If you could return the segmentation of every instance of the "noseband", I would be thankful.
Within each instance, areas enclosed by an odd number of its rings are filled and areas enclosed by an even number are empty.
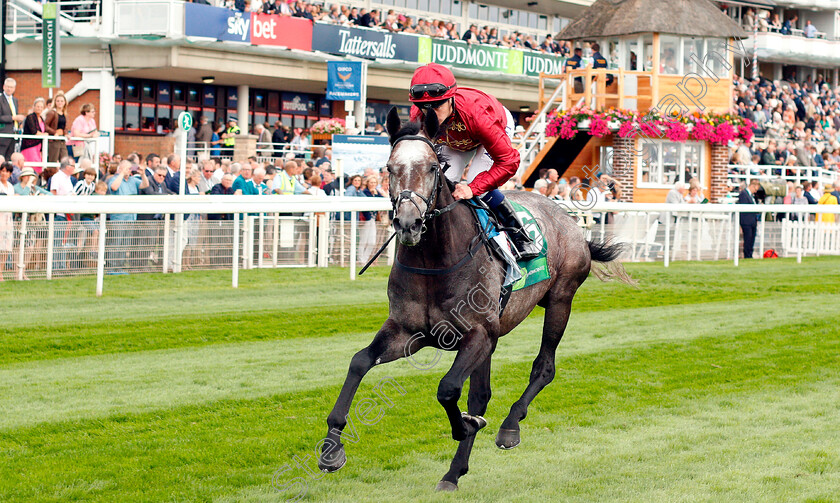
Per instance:
[[[446,207],[439,210],[434,208],[436,204],[438,195],[440,191],[442,183],[441,172],[446,170],[449,166],[443,168],[439,166],[434,170],[434,185],[431,193],[426,197],[411,190],[403,190],[394,198],[392,198],[392,204],[396,212],[401,203],[406,200],[412,203],[418,210],[422,214],[421,221],[423,225],[423,231],[425,231],[425,224],[427,220],[434,218],[453,209],[458,202],[458,200]],[[406,135],[395,140],[392,145],[392,149],[401,141],[408,140],[423,141],[436,153],[435,145],[428,138],[418,135]],[[418,204],[411,198],[415,196],[424,202],[427,206],[425,212],[421,211]]]

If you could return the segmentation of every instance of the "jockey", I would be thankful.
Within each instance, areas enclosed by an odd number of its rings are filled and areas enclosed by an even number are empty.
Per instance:
[[[437,145],[441,145],[442,154],[448,158],[450,166],[445,175],[455,184],[461,180],[465,167],[469,164],[466,183],[459,183],[452,192],[456,200],[479,196],[496,214],[513,242],[518,260],[528,260],[537,256],[540,250],[524,229],[521,221],[510,204],[498,188],[513,176],[519,168],[520,158],[518,151],[513,148],[511,142],[514,126],[512,115],[498,100],[476,89],[458,87],[451,71],[443,65],[432,63],[417,68],[412,78],[409,99],[414,105],[410,113],[410,120],[419,120],[430,111],[436,113],[440,124],[439,133],[431,140]]]

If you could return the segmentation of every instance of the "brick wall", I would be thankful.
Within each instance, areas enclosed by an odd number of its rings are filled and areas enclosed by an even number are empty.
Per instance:
[[[49,90],[41,87],[41,71],[9,71],[6,76],[13,78],[17,81],[15,96],[18,100],[21,108],[20,113],[28,114],[34,101],[38,96],[49,100]],[[97,110],[97,117],[100,100],[99,90],[89,90],[69,103],[67,117],[71,122],[78,116],[81,106],[86,103],[91,103]],[[66,93],[82,80],[82,73],[78,71],[68,71],[61,71],[61,89]],[[55,88],[54,93],[59,90]]]
[[[119,154],[124,158],[132,152],[136,151],[140,153],[144,158],[146,154],[153,152],[163,157],[173,153],[175,149],[175,136],[140,135],[124,134],[116,134],[114,140],[114,152]]]
[[[633,149],[635,140],[631,138],[621,138],[613,134],[613,152],[611,162],[613,170],[613,177],[621,184],[622,190],[619,202],[633,202],[635,185],[634,168],[634,159],[635,153]]]
[[[727,178],[728,172],[727,167],[729,159],[729,149],[726,145],[711,144],[711,176],[710,191],[711,195],[710,200],[713,203],[717,203],[729,192],[729,188],[727,184]]]

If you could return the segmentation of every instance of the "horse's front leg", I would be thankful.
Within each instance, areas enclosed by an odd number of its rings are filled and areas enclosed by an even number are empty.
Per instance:
[[[458,404],[464,382],[492,353],[495,347],[495,341],[491,340],[484,326],[476,326],[467,333],[461,342],[456,356],[452,366],[445,376],[441,379],[438,390],[437,397],[446,412],[451,425],[453,439],[461,441],[474,434],[487,424],[483,419],[477,416],[462,416]]]
[[[347,423],[347,416],[354,397],[362,380],[368,371],[375,365],[390,362],[405,356],[407,349],[411,352],[418,350],[419,346],[415,341],[410,349],[406,347],[410,342],[410,336],[394,320],[388,319],[376,335],[370,345],[356,353],[352,358],[347,376],[335,405],[327,419],[328,433],[324,440],[318,465],[320,469],[329,472],[337,471],[345,464],[346,460],[343,443],[341,441],[342,432]]]

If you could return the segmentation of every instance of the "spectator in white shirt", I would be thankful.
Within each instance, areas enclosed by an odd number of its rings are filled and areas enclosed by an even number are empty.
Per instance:
[[[815,38],[817,33],[817,31],[816,27],[812,24],[810,20],[806,20],[806,25],[804,29],[804,34],[806,38]]]

